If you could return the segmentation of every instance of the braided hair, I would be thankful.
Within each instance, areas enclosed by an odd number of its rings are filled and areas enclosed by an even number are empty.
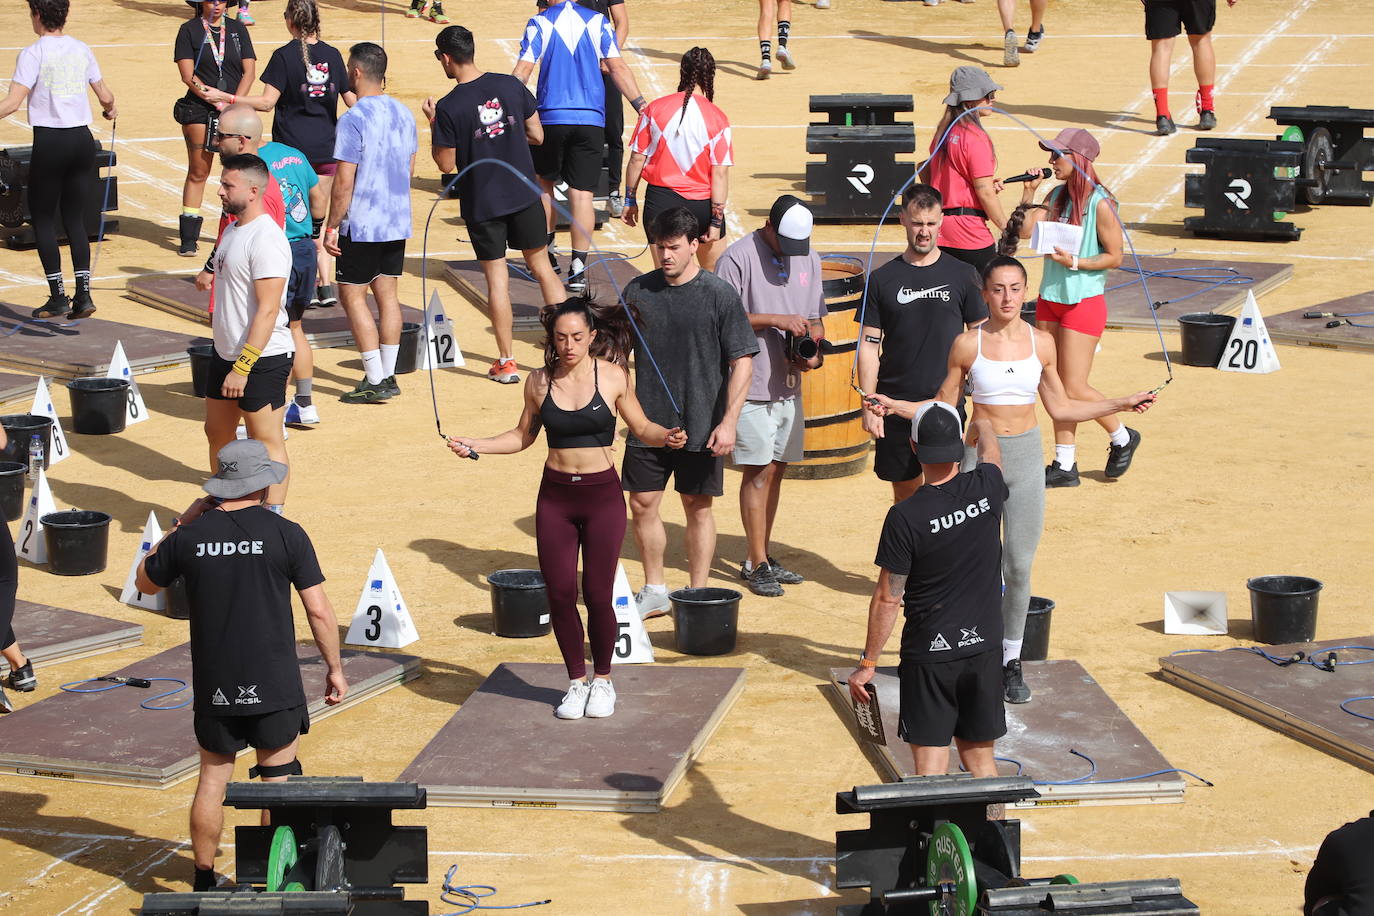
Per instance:
[[[306,70],[310,71],[313,67],[307,39],[311,37],[319,37],[321,30],[320,15],[316,0],[288,0],[285,10],[286,21],[300,34],[298,40]]]
[[[682,55],[680,66],[680,78],[677,91],[685,93],[679,119],[680,126],[685,117],[686,109],[696,87],[700,86],[708,101],[714,101],[714,79],[716,66],[714,57],[706,47],[694,46]]]
[[[599,304],[590,296],[577,296],[552,306],[544,306],[539,318],[546,334],[543,344],[545,369],[551,374],[559,362],[555,341],[554,328],[559,318],[569,314],[580,314],[589,329],[597,332],[588,352],[591,357],[605,359],[628,370],[634,337],[630,321],[619,302],[608,306]]]
[[[997,244],[997,252],[999,256],[1010,257],[1014,255],[1018,247],[1020,239],[1020,232],[1025,220],[1027,212],[1033,209],[1048,209],[1044,204],[1023,203],[1015,207],[1008,218],[1001,236]]]

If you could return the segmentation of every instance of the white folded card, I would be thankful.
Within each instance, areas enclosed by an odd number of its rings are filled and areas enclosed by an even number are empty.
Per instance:
[[[1074,224],[1041,220],[1034,225],[1031,241],[1031,246],[1037,254],[1053,254],[1058,247],[1071,254],[1076,254],[1080,249],[1082,241],[1082,227]]]

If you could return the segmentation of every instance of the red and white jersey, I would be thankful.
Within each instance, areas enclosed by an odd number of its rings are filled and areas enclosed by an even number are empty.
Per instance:
[[[684,93],[679,92],[654,100],[642,110],[630,142],[632,152],[643,154],[647,160],[642,174],[645,181],[656,186],[665,187],[690,200],[705,200],[711,197],[711,167],[733,165],[731,131],[727,117],[719,108],[695,91],[683,109]]]

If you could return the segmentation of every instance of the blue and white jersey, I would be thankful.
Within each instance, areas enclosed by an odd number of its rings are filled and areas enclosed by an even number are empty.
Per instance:
[[[604,16],[569,0],[565,0],[550,7],[529,20],[522,39],[519,60],[539,64],[537,94],[539,119],[545,125],[569,124],[605,126],[605,91],[600,70],[601,59],[620,57],[612,23]]]

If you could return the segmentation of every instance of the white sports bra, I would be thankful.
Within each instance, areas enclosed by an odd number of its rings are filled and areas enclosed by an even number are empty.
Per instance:
[[[1037,357],[1034,328],[1031,333],[1032,352],[1024,359],[1009,361],[992,360],[982,355],[981,342],[983,333],[980,328],[978,339],[978,354],[968,373],[972,389],[972,399],[975,404],[1000,405],[1027,405],[1035,403],[1043,366]]]

